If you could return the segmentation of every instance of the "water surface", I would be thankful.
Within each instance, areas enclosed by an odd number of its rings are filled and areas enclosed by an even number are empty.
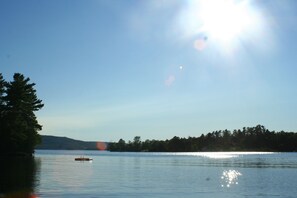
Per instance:
[[[296,182],[297,184],[297,153],[240,153],[242,152],[210,153],[206,152],[200,153],[115,153],[95,151],[53,151],[40,150],[36,151],[33,175],[31,183],[31,195],[38,197],[114,197],[122,198],[125,197],[159,197],[163,198],[182,197],[209,197],[213,198],[232,197],[270,197],[295,198],[297,193]],[[93,162],[80,162],[74,161],[74,158],[82,155],[93,158]],[[6,173],[5,177],[9,177]]]

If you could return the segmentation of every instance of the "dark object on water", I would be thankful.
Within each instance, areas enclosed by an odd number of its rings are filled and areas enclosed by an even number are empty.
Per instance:
[[[79,157],[74,159],[76,160],[74,161],[91,161],[94,159],[90,158],[83,157]]]

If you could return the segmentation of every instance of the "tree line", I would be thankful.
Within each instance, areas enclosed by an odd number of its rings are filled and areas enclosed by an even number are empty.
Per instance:
[[[5,81],[2,74],[0,72],[0,155],[33,155],[35,146],[40,142],[40,135],[37,133],[43,128],[38,122],[36,116],[34,112],[40,110],[44,105],[41,100],[37,98],[36,91],[34,88],[35,84],[34,83],[30,83],[30,79],[19,73],[15,73],[11,82]]]
[[[149,140],[141,141],[141,136],[136,136],[133,141],[124,142],[126,140],[121,139],[117,142],[109,143],[108,151],[123,151],[138,152],[142,151],[153,152],[188,152],[211,151],[260,151],[295,152],[297,151],[297,133],[280,131],[278,132],[270,131],[260,124],[254,127],[242,127],[244,128],[231,131],[229,130],[221,130],[210,132],[205,135],[203,134],[199,137],[194,137],[182,138],[175,136],[169,140]]]

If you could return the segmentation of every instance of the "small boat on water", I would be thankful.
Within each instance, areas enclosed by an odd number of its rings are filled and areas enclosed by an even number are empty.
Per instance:
[[[74,159],[76,160],[74,161],[91,161],[94,159],[90,158],[84,157],[79,157]]]

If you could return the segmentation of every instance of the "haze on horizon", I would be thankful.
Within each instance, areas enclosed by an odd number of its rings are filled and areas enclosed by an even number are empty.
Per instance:
[[[258,1],[250,0],[200,1],[154,0],[143,1],[65,0],[58,1],[18,0],[1,0],[0,5],[0,71],[6,80],[12,80],[13,73],[19,72],[30,78],[36,84],[37,94],[46,106],[37,114],[39,122],[43,127],[41,135],[65,136],[76,139],[87,140],[117,141],[121,138],[131,141],[135,135],[143,139],[167,139],[176,136],[182,137],[195,136],[221,129],[239,129],[260,124],[271,130],[297,131],[296,113],[297,105],[297,65],[297,2],[292,0]]]

